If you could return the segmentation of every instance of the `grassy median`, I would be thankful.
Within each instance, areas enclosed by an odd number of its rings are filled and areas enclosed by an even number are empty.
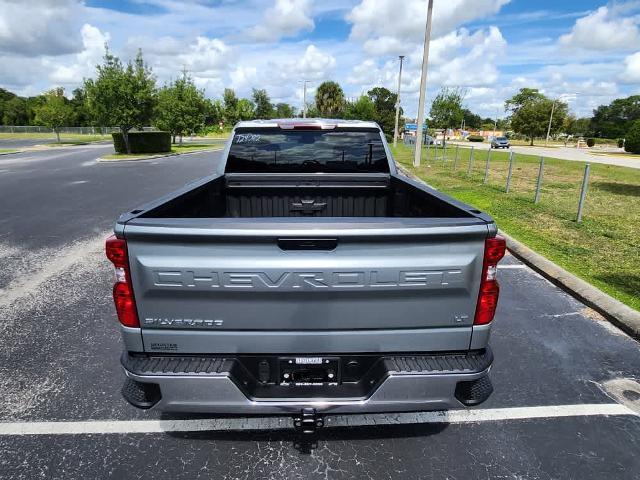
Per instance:
[[[492,215],[500,228],[539,253],[633,308],[640,310],[640,170],[592,163],[582,223],[576,223],[576,217],[585,163],[545,158],[540,203],[533,204],[540,157],[515,153],[509,194],[505,193],[509,153],[505,151],[474,151],[472,156],[470,148],[449,146],[445,150],[432,148],[424,151],[422,166],[417,168],[412,167],[413,149],[400,144],[394,151],[396,161],[435,187]],[[488,154],[490,167],[487,182],[483,181]]]
[[[224,143],[189,143],[172,145],[170,152],[156,153],[148,153],[118,154],[104,155],[101,159],[108,160],[135,160],[167,155],[174,155],[200,151],[218,150],[224,148]]]

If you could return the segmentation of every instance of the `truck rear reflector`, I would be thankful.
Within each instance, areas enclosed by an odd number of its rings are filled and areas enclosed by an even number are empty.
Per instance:
[[[486,239],[481,282],[476,310],[474,321],[474,325],[484,325],[489,323],[493,320],[497,306],[499,294],[499,285],[496,278],[497,274],[497,264],[504,256],[506,249],[506,242],[504,238],[500,236]]]
[[[126,241],[118,238],[113,235],[107,238],[105,248],[107,258],[113,263],[115,270],[116,281],[113,288],[113,296],[118,318],[121,324],[128,327],[139,327],[139,323],[133,291],[131,284]]]

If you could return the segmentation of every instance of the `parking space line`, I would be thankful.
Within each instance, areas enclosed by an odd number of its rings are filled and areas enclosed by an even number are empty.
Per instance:
[[[521,264],[506,264],[504,265],[498,265],[498,269],[523,269],[528,268],[527,265]]]
[[[282,429],[290,427],[290,421],[285,417],[265,417],[261,418],[243,418],[167,420],[97,421],[14,422],[0,422],[0,436],[17,435],[75,435],[98,434],[126,434],[182,432]],[[543,406],[425,412],[383,415],[362,414],[330,416],[327,423],[332,426],[354,426],[420,423],[443,423],[456,424],[570,417],[615,416],[639,416],[635,412],[623,405],[615,403],[588,404]]]

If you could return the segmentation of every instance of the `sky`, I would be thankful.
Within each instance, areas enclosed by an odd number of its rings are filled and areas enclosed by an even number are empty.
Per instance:
[[[309,96],[323,80],[339,81],[348,98],[355,98],[377,85],[397,91],[398,55],[405,55],[401,93],[402,105],[408,118],[416,116],[426,17],[426,0],[149,0],[0,0],[0,87],[25,95],[35,95],[55,86],[63,86],[68,95],[88,77],[92,77],[103,56],[105,43],[121,60],[130,60],[140,48],[162,86],[186,69],[208,96],[219,99],[225,86],[235,89],[239,96],[250,96],[252,88],[266,88],[273,102],[288,102],[300,109],[302,102],[302,80],[308,80]],[[504,101],[523,87],[537,88],[547,95],[567,101],[572,112],[579,116],[590,116],[593,109],[616,98],[640,93],[640,1],[554,0],[435,0],[427,88],[427,107],[442,86],[460,86],[466,90],[465,106],[485,117],[505,117]]]

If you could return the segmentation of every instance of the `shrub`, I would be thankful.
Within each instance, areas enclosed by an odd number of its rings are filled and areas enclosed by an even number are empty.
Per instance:
[[[595,144],[595,139],[593,138],[588,138],[586,141],[588,147],[593,147]]]
[[[617,146],[618,148],[622,148],[624,145],[624,139],[620,138],[617,141]]]
[[[171,151],[171,136],[169,132],[155,131],[151,132],[129,132],[128,136],[131,153],[159,153]],[[115,151],[122,154],[127,153],[122,133],[112,133]]]
[[[479,135],[469,135],[467,138],[468,141],[473,142],[483,142],[485,138]]]
[[[632,125],[628,131],[625,137],[625,141],[624,145],[625,151],[632,153],[640,154],[640,120],[636,120]]]

